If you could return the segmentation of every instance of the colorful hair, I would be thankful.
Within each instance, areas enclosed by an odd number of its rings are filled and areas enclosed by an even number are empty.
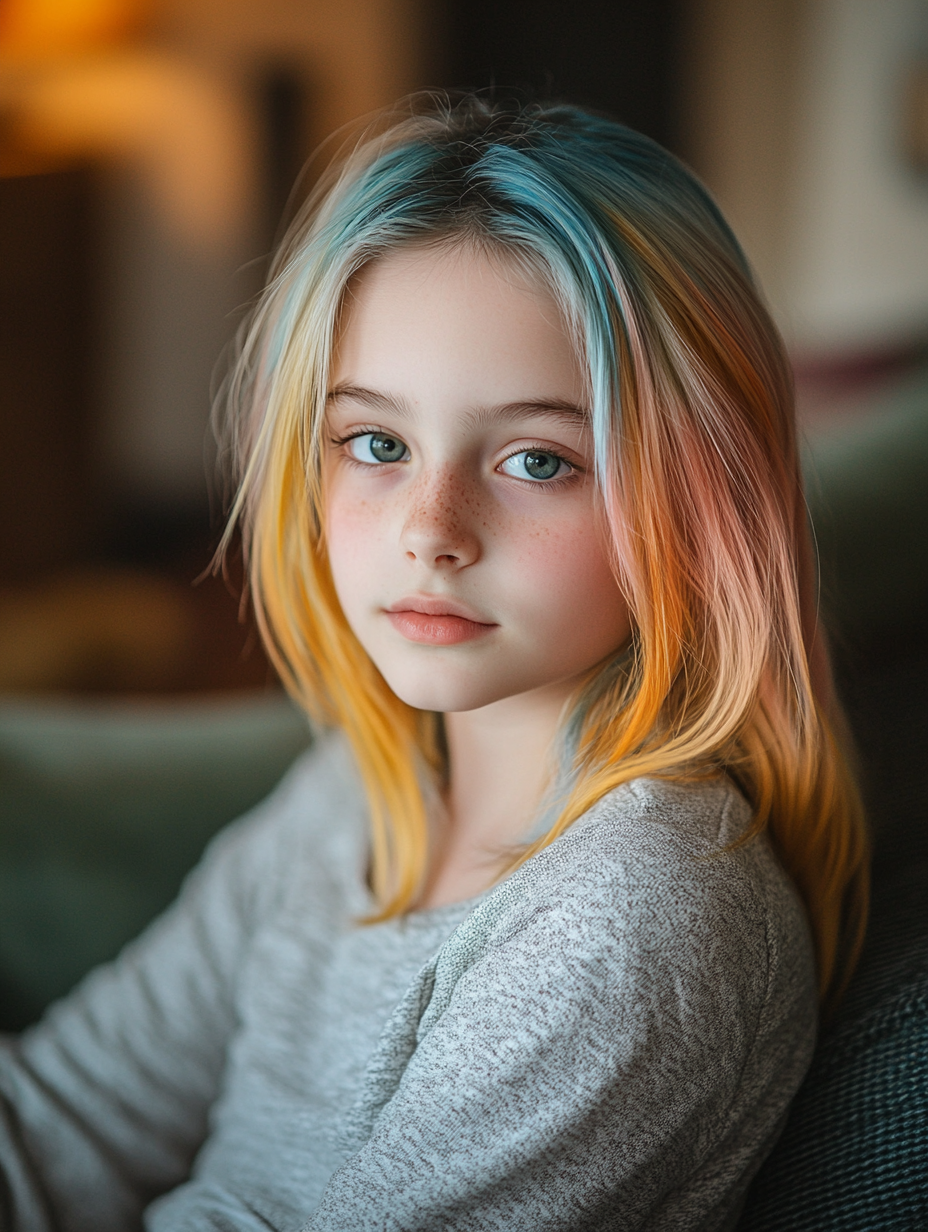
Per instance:
[[[560,302],[589,374],[597,477],[614,546],[615,570],[632,611],[632,648],[594,673],[576,700],[568,731],[574,766],[569,793],[549,834],[519,859],[550,842],[608,790],[639,775],[690,778],[729,773],[753,805],[752,834],[766,828],[806,903],[816,944],[822,992],[833,986],[859,943],[866,908],[867,844],[858,794],[834,728],[840,723],[816,618],[815,585],[796,447],[791,376],[781,343],[735,240],[705,188],[678,161],[646,137],[570,106],[504,107],[469,98],[393,121],[340,160],[291,227],[242,342],[227,388],[232,446],[240,467],[231,523],[242,522],[257,620],[272,658],[291,693],[320,722],[341,726],[351,742],[371,800],[373,884],[382,919],[409,910],[421,889],[429,857],[423,782],[441,763],[439,723],[396,698],[349,629],[336,598],[322,537],[321,436],[333,340],[346,285],[362,265],[402,245],[470,241],[509,254],[546,281]]]

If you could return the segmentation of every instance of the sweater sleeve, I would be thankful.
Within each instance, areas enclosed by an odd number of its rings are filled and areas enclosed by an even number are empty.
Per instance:
[[[739,866],[748,858],[742,851],[705,861],[646,857],[574,886],[564,869],[557,901],[536,902],[529,891],[486,946],[463,930],[437,964],[420,997],[425,1006],[401,1081],[373,1117],[369,1138],[334,1176],[304,1232],[426,1232],[431,1229],[597,1229],[725,1226],[808,1064],[814,1029],[814,995],[804,919],[789,889],[782,887],[779,915],[754,892]]]
[[[94,972],[22,1038],[5,1040],[0,1051],[0,1225],[7,1232],[121,1232],[141,1227],[143,1209],[152,1198],[184,1180],[207,1133],[209,1111],[219,1092],[227,1047],[236,1024],[236,976],[247,956],[250,936],[273,891],[275,851],[267,836],[278,814],[287,809],[287,780],[277,793],[245,820],[221,833],[187,881],[176,903],[114,961]]]

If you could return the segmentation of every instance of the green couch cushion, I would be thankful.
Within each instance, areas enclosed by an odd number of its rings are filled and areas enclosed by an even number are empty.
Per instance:
[[[264,797],[309,740],[307,721],[280,694],[129,703],[0,700],[0,1027],[13,1030],[34,1018],[48,1001],[66,992],[89,967],[111,956],[172,898],[185,874],[215,831]]]

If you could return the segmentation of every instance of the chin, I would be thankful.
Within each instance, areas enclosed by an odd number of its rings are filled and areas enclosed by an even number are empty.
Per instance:
[[[429,671],[410,673],[390,673],[381,671],[392,691],[406,704],[416,709],[444,713],[464,712],[481,708],[512,694],[515,690],[504,687],[497,681],[494,688],[483,682],[455,679],[452,672],[450,680],[442,671],[433,669]]]
[[[392,691],[405,703],[416,709],[441,713],[453,713],[477,709],[499,698],[480,696],[469,690],[436,687],[435,682],[422,686],[397,687],[388,680]]]

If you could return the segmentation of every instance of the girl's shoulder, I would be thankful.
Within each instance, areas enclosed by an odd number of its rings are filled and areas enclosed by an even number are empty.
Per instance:
[[[683,782],[649,778],[635,780],[607,794],[565,837],[561,850],[550,857],[579,903],[588,895],[625,904],[623,927],[649,949],[662,945],[675,952],[688,948],[693,958],[725,965],[753,950],[756,963],[764,956],[771,979],[781,959],[804,970],[803,980],[813,969],[811,937],[806,913],[796,888],[782,866],[765,831],[751,835],[753,809],[737,787],[726,775],[707,780]]]
[[[608,792],[564,834],[525,863],[482,902],[467,922],[465,941],[472,957],[521,942],[531,949],[533,933],[569,938],[577,953],[622,969],[647,969],[649,977],[679,981],[688,970],[694,979],[743,977],[753,988],[751,1000],[764,1000],[772,985],[797,982],[807,991],[814,983],[814,966],[807,919],[797,893],[763,833],[746,839],[752,810],[735,785],[722,778],[684,783],[642,778]]]
[[[750,805],[730,778],[721,774],[711,778],[682,781],[650,777],[635,779],[608,792],[575,824],[574,833],[580,834],[589,829],[597,829],[601,840],[628,854],[641,850],[662,850],[669,857],[686,858],[719,850],[738,843],[750,826],[752,814]]]
[[[765,835],[750,836],[752,808],[731,779],[721,775],[711,779],[684,782],[652,778],[636,779],[607,793],[558,840],[542,852],[529,880],[537,879],[539,890],[546,877],[555,876],[562,886],[572,886],[582,896],[597,887],[602,892],[631,892],[638,886],[660,899],[711,895],[723,890],[728,909],[736,899],[758,907],[784,892],[792,899],[796,896]]]

